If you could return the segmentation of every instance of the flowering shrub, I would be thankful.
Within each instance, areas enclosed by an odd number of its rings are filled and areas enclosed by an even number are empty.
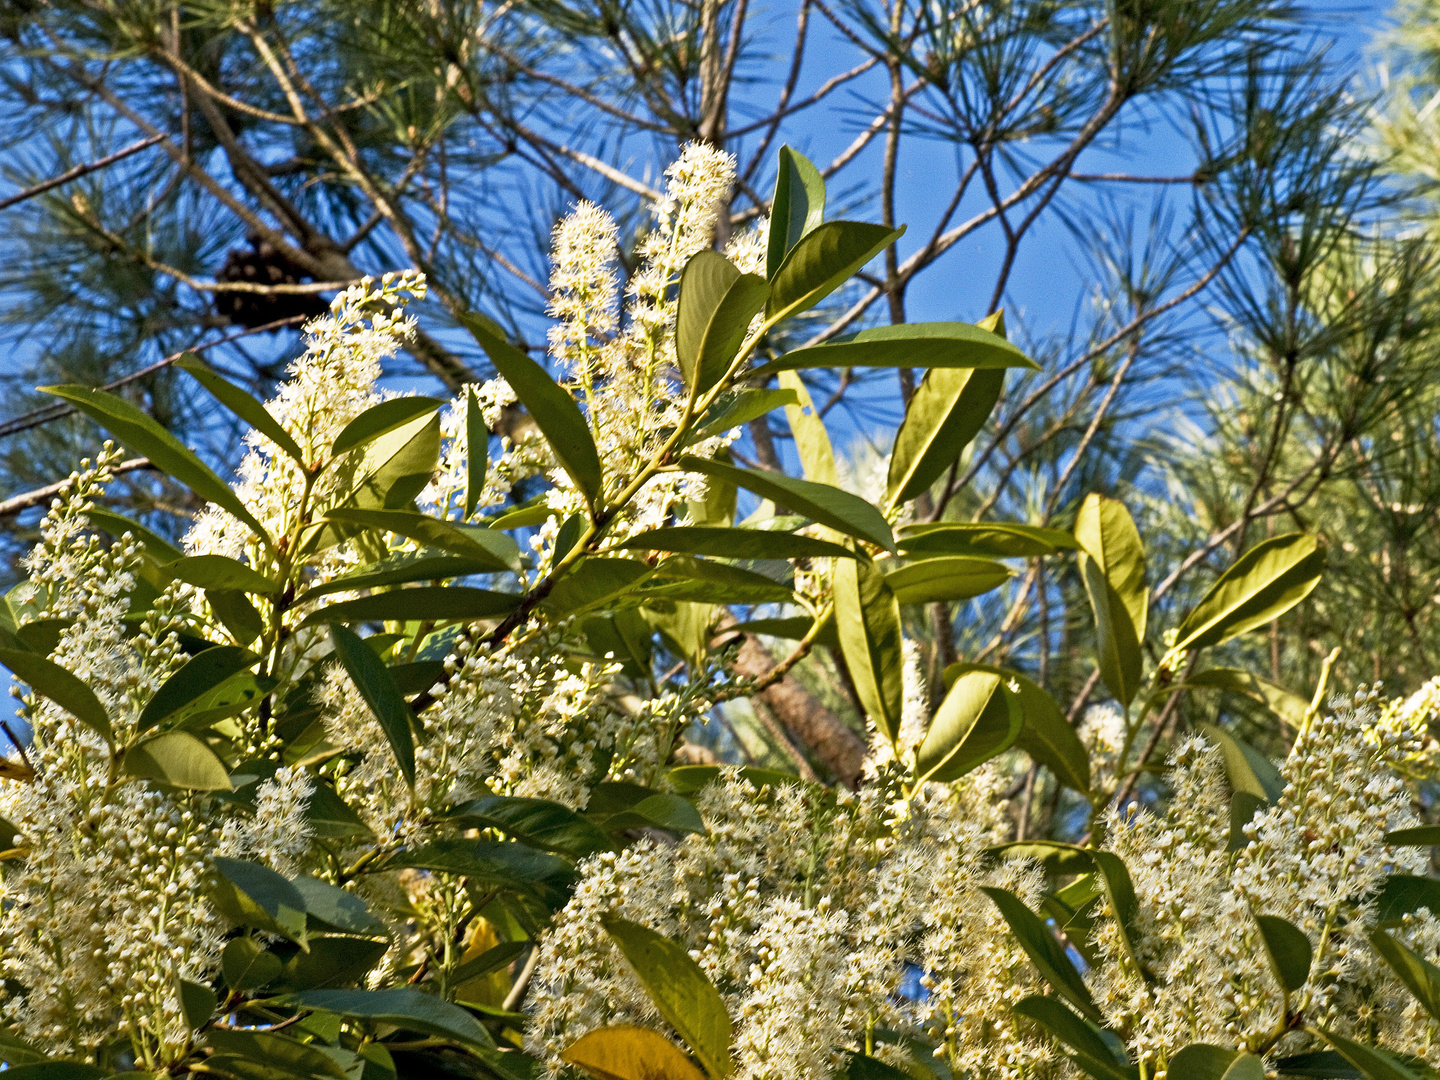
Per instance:
[[[1,1055],[18,1079],[197,1072],[244,1079],[594,1076],[600,1080],[1090,1076],[1103,1080],[1286,1074],[1395,1080],[1439,1068],[1440,926],[1409,785],[1429,774],[1434,689],[1379,710],[1371,692],[1326,712],[1243,670],[1198,667],[1205,650],[1274,619],[1314,588],[1322,556],[1312,536],[1276,536],[1241,557],[1164,639],[1169,651],[1148,666],[1144,548],[1122,505],[1091,495],[1070,533],[1010,524],[913,524],[908,508],[954,461],[998,400],[1006,368],[1034,366],[990,323],[890,326],[774,355],[769,331],[829,296],[899,234],[879,226],[824,220],[824,187],[810,163],[783,149],[772,220],[714,250],[715,209],[733,179],[728,157],[698,145],[683,153],[622,298],[614,265],[616,226],[598,207],[582,205],[556,229],[550,345],[560,383],[479,315],[464,320],[500,376],[449,401],[377,393],[379,367],[413,329],[404,307],[425,288],[413,273],[353,286],[308,327],[308,347],[273,400],[263,405],[194,360],[181,365],[253,429],[233,487],[123,399],[79,387],[51,388],[207,502],[179,547],[96,504],[121,453],[110,443],[76,474],[0,613],[0,658],[18,677],[33,741],[2,769]],[[1066,557],[1073,550],[1094,611],[1097,668],[1117,706],[1088,718],[1083,742],[1044,691],[1014,671],[957,663],[933,711],[899,615],[904,606],[968,598],[1003,584],[1009,559]],[[777,681],[823,637],[835,640],[871,725],[871,753],[857,791],[761,770],[678,764],[680,734],[717,705]],[[830,366],[925,367],[874,502],[838,487],[834,454],[795,371]],[[1298,729],[1279,768],[1220,728],[1177,742],[1159,810],[1130,803],[1139,735],[1173,696],[1210,688],[1257,696]],[[1012,841],[996,756],[1025,753],[1092,806],[1086,842]],[[740,424],[781,407],[798,433],[805,480],[736,466],[726,450]],[[762,678],[736,677],[728,621],[778,605],[794,648]],[[534,423],[496,440],[501,412],[520,404]],[[736,488],[759,495],[762,509],[735,523]],[[544,494],[516,502],[515,484],[543,473]]]

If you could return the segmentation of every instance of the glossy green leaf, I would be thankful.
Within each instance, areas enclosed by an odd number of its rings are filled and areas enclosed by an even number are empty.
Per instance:
[[[654,828],[676,833],[704,834],[705,828],[702,819],[692,803],[678,795],[667,793],[654,793],[640,799],[615,813],[604,816],[599,823],[608,834],[615,835],[631,829]],[[594,811],[595,801],[592,797],[591,810]]]
[[[1323,1050],[1283,1056],[1273,1059],[1276,1072],[1281,1076],[1312,1078],[1316,1080],[1364,1080],[1364,1074],[1333,1050]]]
[[[14,1066],[5,1070],[8,1080],[100,1080],[111,1075],[108,1071],[89,1064],[65,1060],[46,1060]]]
[[[487,556],[484,560],[453,555],[436,555],[432,551],[391,556],[363,566],[308,589],[296,597],[295,604],[330,593],[380,588],[388,585],[407,584],[419,581],[438,581],[493,571],[493,559]]]
[[[1060,944],[1042,920],[1012,893],[996,887],[981,887],[980,891],[986,894],[994,903],[1019,943],[1042,977],[1086,1018],[1096,1023],[1103,1020],[1081,976]]]
[[[767,576],[719,561],[702,559],[687,555],[673,555],[660,562],[643,590],[647,601],[656,596],[678,600],[724,604],[788,603],[793,597],[792,589]]]
[[[243,591],[228,589],[212,589],[205,592],[206,600],[215,616],[240,646],[248,646],[258,638],[264,629],[264,618]]]
[[[253,667],[261,657],[247,649],[232,645],[213,646],[190,657],[185,664],[162,684],[142,710],[136,721],[137,729],[142,732],[159,725],[182,710],[209,694],[235,674]]]
[[[1232,790],[1247,793],[1270,803],[1277,801],[1284,787],[1283,778],[1272,762],[1257,750],[1217,726],[1201,722],[1196,725],[1197,730],[1209,741],[1219,746],[1223,754],[1226,771]]]
[[[280,935],[304,947],[306,940],[306,922],[304,898],[290,880],[261,864],[251,861],[215,856],[212,863],[216,872],[210,896],[218,910],[233,923]]]
[[[997,402],[1004,383],[1004,370],[976,370],[937,368],[930,370],[913,394],[896,434],[888,470],[887,499],[893,507],[922,495],[956,460],[981,430]]]
[[[610,835],[586,817],[559,803],[544,799],[489,795],[460,805],[446,815],[446,820],[465,826],[497,829],[528,845],[578,858],[613,848]]]
[[[1265,540],[1248,551],[1222,574],[1180,626],[1174,648],[1193,650],[1218,644],[1272,621],[1309,595],[1318,583],[1324,568],[1324,552],[1316,537],[1302,533],[1291,533]]]
[[[1428,825],[1415,827],[1388,832],[1385,837],[1386,842],[1393,845],[1406,846],[1428,846],[1440,844],[1440,825]]]
[[[430,481],[437,465],[441,441],[441,422],[439,414],[421,416],[377,438],[362,449],[355,473],[357,479],[354,493],[345,505],[360,508],[407,509]],[[338,539],[338,533],[333,528],[325,530],[324,535]]]
[[[407,784],[413,787],[415,776],[414,740],[411,711],[384,662],[360,637],[343,625],[331,625],[332,642],[337,657],[384,732]]]
[[[529,942],[519,941],[501,943],[459,966],[450,975],[449,980],[450,986],[459,986],[471,980],[476,979],[508,966],[531,946]]]
[[[580,561],[558,581],[543,603],[545,609],[557,616],[597,608],[613,601],[617,598],[636,589],[652,575],[653,569],[642,562],[632,559],[588,557]]]
[[[243,992],[265,986],[279,976],[282,965],[280,958],[266,949],[260,941],[250,937],[237,937],[226,943],[221,955],[221,971],[226,983],[232,990]]]
[[[684,442],[688,446],[704,439],[721,435],[768,414],[778,408],[798,403],[794,391],[783,389],[742,389],[722,396],[698,419],[696,428]]]
[[[398,589],[329,605],[310,614],[300,625],[385,621],[405,622],[415,620],[436,622],[481,620],[499,618],[511,612],[519,602],[520,594],[504,593],[468,587],[449,585]]]
[[[790,477],[779,473],[735,467],[716,461],[687,455],[678,462],[682,469],[728,481],[824,525],[894,552],[895,542],[889,526],[880,511],[864,499],[830,485]]]
[[[1038,1023],[1065,1046],[1081,1069],[1096,1080],[1138,1080],[1139,1072],[1135,1066],[1117,1056],[1115,1048],[1095,1024],[1077,1016],[1058,1000],[1041,995],[1031,995],[1011,1006],[1016,1013]]]
[[[505,378],[543,433],[560,463],[592,504],[600,500],[603,490],[603,472],[597,449],[585,418],[578,405],[568,392],[553,380],[541,365],[507,342],[497,325],[480,315],[465,314],[459,318],[488,355],[499,373]]]
[[[174,787],[206,791],[229,791],[232,786],[224,765],[212,750],[196,736],[184,731],[169,731],[147,739],[132,747],[125,755],[123,766],[126,773]]]
[[[29,621],[16,629],[14,636],[24,648],[40,656],[49,656],[57,648],[64,631],[74,624],[75,620],[70,618],[41,618]]]
[[[916,754],[916,771],[919,776],[938,781],[954,781],[1010,747],[1018,737],[1023,724],[1023,717],[1015,694],[1009,691],[1002,676],[989,671],[972,670],[961,674],[950,687],[932,719]]]
[[[353,839],[373,841],[373,833],[356,812],[326,783],[317,782],[306,805],[305,820],[313,836],[325,839]]]
[[[835,221],[821,224],[798,242],[771,277],[771,290],[766,307],[767,318],[774,320],[799,314],[813,307],[840,286],[904,233],[904,228],[892,230],[880,225],[859,222]]]
[[[193,1029],[203,1028],[215,1014],[218,1004],[217,996],[210,987],[192,981],[180,979],[179,987],[182,1010],[189,1027]]]
[[[1090,783],[1090,754],[1052,696],[1025,676],[1006,669],[984,665],[957,663],[947,667],[942,676],[948,689],[960,675],[969,670],[989,671],[1000,676],[1016,689],[1023,725],[1014,745],[1023,750],[1036,762],[1047,767],[1060,782],[1080,792],[1088,792]]]
[[[1440,1019],[1440,969],[1435,966],[1383,929],[1375,929],[1369,935],[1370,944],[1392,969],[1410,992],[1433,1018]]]
[[[769,291],[765,279],[753,274],[743,274],[719,252],[703,248],[689,259],[680,276],[675,335],[676,356],[686,385],[697,395],[704,394],[724,376],[742,345],[752,319],[763,307]]]
[[[203,499],[222,508],[252,529],[257,536],[265,536],[265,530],[227,483],[201,462],[197,456],[151,417],[125,400],[107,392],[74,385],[39,387],[42,392],[60,397],[97,422],[123,444],[148,458],[153,465],[177,480]]]
[[[275,992],[306,990],[329,986],[342,986],[363,983],[366,977],[384,957],[390,947],[389,940],[347,935],[312,935],[308,940],[308,951],[295,951],[283,964],[281,974],[272,986]]]
[[[489,449],[489,433],[473,389],[466,391],[466,485],[463,518],[468,521],[474,514],[481,498],[488,469]]]
[[[162,569],[176,579],[203,589],[232,590],[263,594],[278,592],[278,586],[263,574],[237,560],[219,554],[202,554],[182,558],[162,565]]]
[[[988,853],[1001,857],[1031,859],[1041,864],[1048,873],[1057,877],[1079,874],[1093,874],[1096,869],[1092,851],[1074,844],[1045,840],[1021,840],[1000,844],[986,849]]]
[[[1192,674],[1182,685],[1162,688],[1161,693],[1167,693],[1179,688],[1213,688],[1242,694],[1260,703],[1295,728],[1301,727],[1310,702],[1281,686],[1251,672],[1236,668],[1212,668]]]
[[[614,1025],[592,1029],[569,1045],[560,1056],[563,1061],[588,1073],[599,1080],[707,1080],[681,1049],[662,1035],[651,1029],[627,1025]]]
[[[903,640],[898,602],[880,570],[869,560],[841,560],[834,564],[832,592],[840,647],[862,708],[878,729],[893,743],[899,734],[903,704]]]
[[[431,415],[443,407],[445,402],[439,399],[422,396],[407,396],[384,401],[368,408],[348,423],[335,438],[331,447],[331,455],[335,457],[369,445],[381,437]]]
[[[1380,925],[1397,925],[1403,917],[1424,907],[1433,912],[1440,911],[1440,879],[1403,874],[1390,874],[1386,878],[1382,887],[1374,902],[1375,916]]]
[[[184,557],[184,552],[170,542],[146,527],[123,516],[98,507],[91,507],[84,513],[93,528],[100,529],[118,539],[128,532],[145,547],[146,553],[154,562],[167,563]]]
[[[379,990],[326,989],[290,994],[274,1000],[278,1003],[295,1008],[325,1011],[346,1017],[394,1025],[403,1029],[451,1040],[465,1046],[493,1049],[495,1044],[482,1025],[468,1012],[433,995],[411,988],[404,987]]]
[[[1134,970],[1149,982],[1152,976],[1145,968],[1135,947],[1136,933],[1136,922],[1139,912],[1139,906],[1131,876],[1124,862],[1115,853],[1101,850],[1094,852],[1093,856],[1102,886],[1111,910],[1122,946]]]
[[[471,839],[440,840],[401,852],[386,864],[386,869],[413,868],[465,877],[486,887],[532,893],[554,908],[563,905],[575,876],[570,863],[563,858],[537,850],[521,843]]]
[[[1079,568],[1096,623],[1097,661],[1106,686],[1117,700],[1127,707],[1139,689],[1143,660],[1142,646],[1146,635],[1148,595],[1145,584],[1145,554],[1136,526],[1121,502],[1092,493],[1085,498],[1078,514],[1074,533],[1081,550]]]
[[[894,324],[861,330],[844,340],[796,349],[755,370],[758,377],[781,371],[811,368],[917,368],[998,371],[1013,368],[1038,370],[1039,366],[1001,336],[975,325],[956,322]],[[778,293],[781,286],[777,279],[774,290]],[[983,396],[977,394],[976,401],[983,401]]]
[[[713,1080],[728,1076],[733,1071],[730,1050],[733,1034],[731,1019],[718,991],[683,946],[637,923],[612,918],[604,921],[605,928],[639,978],[665,1021],[682,1037]]]
[[[743,528],[729,528],[702,526],[684,526],[655,529],[640,533],[615,546],[620,549],[655,550],[741,559],[856,558],[855,552],[838,544],[792,533]]]
[[[1308,981],[1313,955],[1313,948],[1307,935],[1292,923],[1278,916],[1256,915],[1254,917],[1277,980],[1288,994],[1298,990]]]
[[[1419,1080],[1422,1074],[1402,1063],[1391,1053],[1380,1048],[1355,1042],[1323,1027],[1317,1026],[1309,1029],[1320,1035],[1346,1060],[1370,1080]]]
[[[910,1074],[875,1058],[854,1052],[850,1057],[844,1074],[845,1080],[913,1080]]]
[[[825,183],[820,171],[804,156],[785,144],[777,154],[777,178],[771,205],[771,214],[767,235],[766,278],[772,280],[787,255],[803,237],[812,232],[823,223],[826,201]]]
[[[886,572],[885,579],[900,604],[910,604],[953,601],[971,598],[993,590],[1009,580],[1011,573],[1007,567],[994,561],[963,556],[937,556],[911,562]]]
[[[1030,557],[1052,555],[1061,550],[1077,548],[1074,536],[1061,530],[1003,522],[979,523],[946,523],[903,526],[897,543],[902,553],[909,555],[939,555],[943,554],[995,558]]]
[[[328,512],[325,519],[346,525],[391,532],[486,565],[486,569],[499,572],[520,570],[520,552],[515,540],[503,532],[482,526],[450,522],[407,510],[339,508]]]
[[[371,912],[361,897],[335,885],[302,874],[293,879],[292,884],[303,900],[306,914],[336,930],[369,937],[388,938],[389,932],[386,924]]]
[[[94,692],[84,681],[58,664],[41,655],[24,649],[0,648],[0,662],[35,692],[53,702],[101,736],[108,743],[113,742],[113,732],[106,709]]]
[[[238,417],[268,439],[303,467],[308,467],[301,449],[290,434],[257,398],[221,376],[193,354],[188,354],[175,361],[173,366],[189,373],[218,401]]]
[[[1257,1056],[1233,1049],[1196,1042],[1181,1049],[1168,1061],[1167,1076],[1175,1080],[1264,1080],[1265,1072],[1263,1060]]]

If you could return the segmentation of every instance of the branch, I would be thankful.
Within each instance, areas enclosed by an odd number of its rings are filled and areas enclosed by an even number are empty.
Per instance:
[[[0,518],[12,516],[32,507],[43,504],[62,493],[72,485],[73,478],[67,478],[34,490],[11,497],[0,502]],[[148,458],[140,457],[123,461],[109,468],[111,473],[117,474],[154,467]]]
[[[5,209],[64,184],[116,163],[160,142],[164,136],[160,135],[152,135],[114,153],[91,162],[77,166],[55,177],[6,198],[0,201],[0,211]]]

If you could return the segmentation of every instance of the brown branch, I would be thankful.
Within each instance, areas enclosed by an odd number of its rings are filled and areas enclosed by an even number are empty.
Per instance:
[[[162,141],[163,135],[152,135],[111,154],[91,162],[77,166],[55,177],[0,200],[0,211],[76,179],[97,171],[131,156]]]
[[[69,488],[73,482],[73,478],[67,478],[33,490],[0,501],[0,518],[9,517],[36,506],[46,503]],[[148,458],[140,457],[123,461],[110,467],[110,473],[118,474],[154,467]]]

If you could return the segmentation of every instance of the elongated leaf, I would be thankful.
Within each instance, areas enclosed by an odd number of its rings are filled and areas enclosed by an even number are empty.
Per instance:
[[[446,815],[447,819],[463,825],[498,829],[529,845],[577,857],[581,857],[612,848],[613,844],[607,832],[577,812],[559,803],[542,799],[488,795],[461,805]]]
[[[645,796],[618,811],[601,817],[600,826],[610,835],[618,835],[628,830],[644,828],[654,828],[676,833],[704,834],[705,828],[702,819],[692,803],[678,795],[667,793],[656,793]],[[598,798],[592,798],[590,813],[597,813]]]
[[[217,856],[212,859],[216,874],[210,895],[217,908],[235,924],[281,935],[304,946],[306,941],[305,899],[288,879],[263,865],[252,861]]]
[[[411,508],[414,500],[430,481],[438,461],[441,439],[441,423],[439,414],[421,416],[379,437],[364,447],[356,473],[358,478],[355,491],[347,505],[362,508],[379,508],[396,509]],[[334,528],[325,531],[331,538],[339,538]]]
[[[620,549],[656,550],[742,559],[855,558],[856,552],[839,544],[786,532],[776,532],[745,528],[729,528],[702,526],[686,526],[655,529],[638,534],[615,546]]]
[[[1316,537],[1300,532],[1269,538],[1248,551],[1223,573],[1179,627],[1175,649],[1193,650],[1217,644],[1268,623],[1308,596],[1318,583],[1324,567],[1324,552]]]
[[[244,592],[231,589],[206,590],[205,597],[216,617],[238,644],[245,646],[254,642],[264,630],[264,619]]]
[[[850,1058],[844,1074],[845,1080],[912,1080],[910,1074],[876,1058],[857,1053],[853,1053]]]
[[[494,1049],[494,1042],[479,1021],[463,1009],[430,994],[409,987],[378,990],[322,989],[290,994],[274,1000],[278,1003],[295,1008],[323,1011],[346,1017],[391,1024],[404,1029],[452,1040],[464,1046]]]
[[[1110,851],[1096,851],[1093,856],[1106,897],[1109,901],[1122,946],[1135,970],[1148,982],[1153,978],[1142,963],[1134,944],[1139,906],[1130,874],[1121,858]]]
[[[481,498],[488,469],[489,445],[489,432],[485,424],[482,413],[473,389],[466,390],[466,437],[467,475],[463,518],[468,521],[474,514]]]
[[[1392,1053],[1377,1047],[1360,1044],[1322,1027],[1317,1026],[1309,1029],[1320,1035],[1347,1061],[1371,1080],[1420,1080],[1421,1073],[1400,1062]]]
[[[841,650],[861,705],[876,727],[893,743],[899,734],[903,703],[903,670],[902,633],[898,602],[879,569],[867,560],[845,560],[834,564],[833,591],[836,624]]]
[[[838,472],[836,468],[834,451],[824,422],[815,407],[808,389],[795,372],[782,372],[779,377],[780,385],[796,395],[796,404],[786,406],[787,422],[793,435],[805,478],[810,481],[834,486],[838,486]]]
[[[1127,708],[1138,690],[1143,662],[1141,647],[1145,639],[1148,596],[1145,585],[1145,555],[1139,536],[1131,517],[1121,502],[1092,493],[1085,498],[1077,517],[1075,535],[1082,552],[1078,563],[1096,623],[1098,665],[1107,688]]]
[[[969,772],[1011,746],[1019,735],[1024,720],[1015,697],[1005,686],[1001,676],[988,671],[972,670],[959,676],[936,711],[917,752],[916,769],[919,776],[938,781],[952,781]]]
[[[401,852],[386,864],[387,869],[415,868],[461,876],[488,887],[531,893],[557,909],[566,901],[574,876],[570,863],[560,857],[536,850],[523,844],[473,839],[440,840]]]
[[[187,487],[201,498],[222,508],[252,529],[257,536],[266,537],[265,530],[227,483],[201,462],[199,458],[151,417],[125,400],[107,392],[74,385],[59,385],[38,388],[43,392],[62,398],[96,421],[122,443],[145,456],[157,467]]]
[[[193,656],[157,690],[137,718],[137,729],[142,732],[157,726],[189,705],[207,695],[232,676],[257,664],[261,657],[247,649],[231,645],[222,645],[209,648]]]
[[[278,592],[278,586],[263,574],[237,560],[219,554],[202,554],[182,558],[162,564],[162,569],[176,579],[206,590],[212,589],[267,594]]]
[[[1410,992],[1433,1018],[1440,1019],[1440,969],[1435,966],[1384,930],[1378,929],[1371,932],[1369,936],[1372,946],[1393,970]]]
[[[845,340],[794,350],[758,368],[754,374],[761,376],[780,371],[810,368],[941,368],[1002,371],[1008,368],[1038,370],[1039,366],[1001,336],[978,326],[955,322],[899,324],[869,328],[856,333]],[[782,285],[777,279],[774,290],[778,293]],[[888,241],[880,244],[877,251],[888,245]]]
[[[445,403],[439,399],[421,396],[407,396],[384,401],[368,408],[348,423],[335,438],[331,447],[331,455],[335,457],[368,445],[382,436],[410,424],[439,410]]]
[[[337,624],[331,626],[331,635],[336,655],[384,732],[407,783],[413,787],[415,775],[414,742],[411,711],[384,662],[360,637],[346,627]]]
[[[631,559],[590,557],[582,560],[556,584],[544,602],[545,609],[557,615],[600,607],[637,588],[654,573],[652,568],[641,562]]]
[[[784,406],[798,403],[794,391],[783,389],[743,389],[722,396],[700,418],[695,429],[685,441],[686,447],[704,439],[721,435]]]
[[[648,1029],[624,1025],[593,1029],[567,1047],[561,1055],[563,1061],[586,1071],[599,1080],[705,1080],[705,1076],[678,1047],[658,1033]]]
[[[327,512],[326,519],[344,524],[391,532],[487,565],[493,571],[518,571],[520,567],[520,553],[516,541],[505,533],[478,525],[459,524],[404,510],[340,508]]]
[[[487,556],[486,560],[421,552],[391,556],[364,566],[307,590],[295,598],[295,604],[335,592],[378,588],[383,586],[424,581],[436,581],[493,571],[493,559]]]
[[[751,320],[763,307],[769,291],[765,279],[753,274],[743,274],[721,254],[709,249],[702,249],[687,262],[680,279],[675,342],[677,358],[686,383],[697,395],[705,393],[722,378],[733,362],[746,336]]]
[[[1402,874],[1392,874],[1387,877],[1375,901],[1375,913],[1377,921],[1382,925],[1397,925],[1403,917],[1424,907],[1433,912],[1440,911],[1440,879]]]
[[[42,1060],[13,1066],[5,1071],[10,1074],[10,1080],[101,1080],[111,1074],[105,1070],[89,1064],[66,1060]]]
[[[730,466],[718,461],[686,455],[678,462],[683,469],[728,481],[843,533],[869,542],[893,552],[895,542],[889,526],[878,509],[864,499],[832,486],[794,478],[782,474]]]
[[[895,230],[869,223],[836,221],[821,224],[798,242],[771,277],[771,289],[766,308],[767,318],[774,320],[799,314],[815,306],[904,233],[903,227]]]
[[[1047,840],[1022,840],[996,845],[986,849],[988,853],[1003,857],[1031,859],[1039,863],[1052,875],[1063,876],[1074,874],[1094,874],[1096,867],[1092,851],[1077,845]]]
[[[360,897],[339,887],[302,874],[295,878],[292,883],[303,900],[307,914],[337,930],[373,937],[388,937],[388,930],[384,922],[375,916]]]
[[[231,790],[232,786],[224,765],[211,749],[194,735],[183,731],[171,731],[146,739],[130,749],[124,757],[124,770],[130,775],[149,779],[174,787],[206,791]]]
[[[701,559],[686,555],[675,555],[659,563],[643,591],[647,604],[654,597],[686,601],[722,604],[749,604],[785,602],[794,598],[789,587],[761,574],[722,562]]]
[[[175,361],[174,366],[192,375],[212,396],[233,413],[267,438],[303,467],[307,467],[302,451],[294,439],[257,398],[243,389],[228,381],[191,353]]]
[[[1102,1022],[1102,1017],[1078,971],[1045,923],[1015,895],[1003,889],[992,887],[981,887],[980,891],[986,894],[994,903],[1019,943],[1042,977],[1086,1018],[1096,1023]]]
[[[399,589],[329,605],[313,613],[301,622],[302,626],[329,623],[426,620],[435,622],[483,620],[502,617],[514,609],[520,599],[520,595],[452,585]]]
[[[27,684],[37,693],[53,702],[97,733],[108,743],[113,743],[113,732],[106,709],[90,687],[82,680],[58,664],[41,655],[22,649],[0,648],[0,662],[18,678]]]
[[[1268,803],[1277,802],[1284,787],[1284,782],[1277,768],[1261,753],[1221,728],[1201,722],[1195,726],[1205,738],[1219,746],[1223,755],[1227,774],[1232,790],[1252,795]]]
[[[1182,686],[1186,688],[1213,688],[1243,694],[1260,703],[1292,726],[1299,728],[1310,705],[1306,700],[1277,684],[1245,670],[1234,668],[1211,668],[1191,675]],[[1171,685],[1162,691],[1167,693],[1181,687]]]
[[[326,783],[317,782],[305,809],[305,820],[313,836],[324,838],[374,840],[372,831],[352,808]]]
[[[1010,523],[951,523],[911,525],[902,527],[897,543],[902,553],[917,555],[943,554],[998,558],[1028,557],[1052,555],[1063,549],[1077,548],[1073,535],[1060,530]]]
[[[912,562],[884,573],[886,581],[901,604],[910,604],[967,599],[990,591],[1005,583],[1011,577],[1009,568],[994,561],[963,556],[938,556]]]
[[[597,449],[584,416],[575,400],[549,376],[542,366],[506,341],[498,326],[482,316],[467,313],[459,318],[488,355],[498,371],[508,382],[539,427],[562,465],[591,504],[599,500],[603,491],[603,472]]]
[[[92,507],[84,513],[92,527],[99,529],[118,539],[128,532],[143,545],[149,558],[158,563],[165,563],[184,557],[184,553],[167,540],[140,524],[113,512],[97,507]]]
[[[1183,1048],[1170,1057],[1166,1075],[1176,1080],[1263,1080],[1265,1073],[1263,1059],[1242,1051],[1197,1042]]]
[[[826,191],[823,176],[809,160],[785,144],[778,152],[776,185],[771,206],[771,215],[767,237],[766,278],[772,280],[788,254],[804,236],[812,232],[823,223],[826,201]]]
[[[280,975],[282,964],[280,958],[266,949],[262,943],[251,937],[237,937],[227,943],[221,955],[221,970],[226,983],[231,989],[242,992],[255,989],[267,984]]]
[[[1386,842],[1393,845],[1406,846],[1428,846],[1440,844],[1440,825],[1430,825],[1409,828],[1388,832],[1385,837]]]
[[[1041,995],[1031,995],[1011,1006],[1016,1013],[1038,1023],[1061,1042],[1072,1053],[1077,1065],[1096,1080],[1138,1080],[1138,1069],[1127,1062],[1122,1062],[1099,1029],[1073,1013],[1058,1000]]]
[[[1055,701],[1047,692],[1023,675],[997,667],[959,663],[948,666],[942,676],[948,689],[960,675],[969,670],[989,671],[1001,677],[1015,688],[1024,723],[1014,745],[1026,752],[1033,760],[1049,768],[1060,782],[1082,792],[1088,792],[1090,781],[1089,753]]]
[[[720,994],[683,946],[639,924],[618,919],[607,919],[604,924],[607,931],[637,974],[662,1016],[681,1035],[712,1079],[727,1077],[733,1070],[730,1049],[733,1033],[731,1020]]]
[[[1287,993],[1292,993],[1302,987],[1308,980],[1313,956],[1313,948],[1306,934],[1292,923],[1278,916],[1255,915],[1255,919],[1277,980]]]
[[[896,434],[887,477],[887,500],[894,507],[915,498],[927,490],[953,464],[982,428],[995,406],[1004,383],[1004,370],[931,369],[915,391]]]

